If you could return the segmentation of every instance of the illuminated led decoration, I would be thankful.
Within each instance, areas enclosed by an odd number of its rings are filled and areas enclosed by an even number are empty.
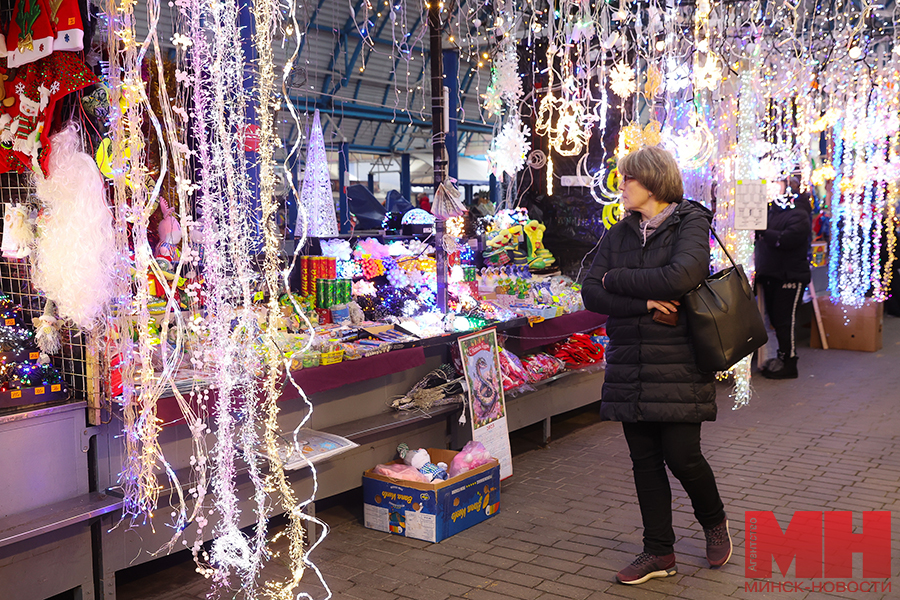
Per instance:
[[[490,86],[486,89],[486,93],[482,95],[483,101],[483,107],[490,116],[497,116],[501,114],[503,107],[503,101],[498,91],[494,87]]]
[[[118,4],[111,0],[106,5],[107,14],[119,16],[108,27],[108,46],[121,49],[111,54],[108,72],[110,137],[111,141],[109,161],[112,165],[117,257],[128,257],[134,244],[134,271],[146,274],[152,258],[147,233],[149,221],[158,190],[148,191],[149,178],[144,162],[146,154],[142,128],[149,103],[143,81],[142,56],[136,43],[133,3]],[[121,299],[112,329],[118,333],[112,353],[118,357],[121,376],[125,453],[119,483],[123,491],[123,519],[135,524],[150,519],[157,506],[161,486],[155,472],[161,457],[158,435],[161,427],[156,417],[156,404],[161,390],[152,385],[136,386],[137,381],[151,382],[156,378],[153,367],[149,309],[149,284],[144,277],[136,277],[134,293],[126,275],[127,267],[120,262],[118,266],[120,287],[116,296]],[[130,340],[137,337],[136,354],[130,346]],[[130,235],[126,225],[129,217],[134,220]],[[153,28],[147,37],[156,36]]]
[[[696,64],[693,72],[694,84],[699,89],[715,90],[720,84],[722,80],[723,70],[722,61],[714,54],[711,53],[706,55],[705,60],[702,65]]]
[[[433,225],[435,221],[435,216],[427,211],[420,209],[412,209],[404,214],[401,221],[403,225],[411,224],[428,225]]]
[[[593,116],[586,113],[580,103],[555,97],[549,92],[541,101],[536,124],[537,132],[547,134],[551,146],[556,152],[564,156],[575,156],[581,154],[587,146],[590,134],[590,124],[593,120]],[[557,121],[553,123],[554,116]]]
[[[621,196],[619,186],[619,182],[618,171],[615,167],[615,159],[611,159],[607,161],[607,168],[600,169],[593,175],[592,180],[591,193],[595,201],[603,205],[612,204],[619,204]]]
[[[318,109],[316,110],[308,139],[308,145],[304,180],[298,205],[298,226],[303,218],[308,219],[307,234],[312,237],[328,237],[335,236],[339,233],[326,153]]]
[[[677,93],[686,89],[691,85],[691,71],[690,66],[684,63],[678,64],[675,60],[670,58],[667,62],[667,66],[665,82],[666,91],[671,94]]]
[[[617,154],[622,156],[646,146],[654,146],[658,145],[662,142],[661,133],[661,124],[657,121],[652,119],[643,129],[637,124],[633,123],[623,128],[619,134],[619,144],[620,150]]]
[[[833,160],[834,178],[832,182],[832,232],[829,251],[829,293],[845,305],[861,306],[869,296],[876,301],[884,301],[891,271],[882,268],[883,239],[887,242],[888,265],[893,265],[896,236],[885,233],[894,229],[896,186],[900,172],[897,150],[900,139],[897,111],[900,106],[900,92],[896,84],[897,72],[890,73],[895,85],[885,85],[881,77],[871,80],[866,70],[858,70],[856,84],[846,88],[843,116],[838,118],[831,133],[834,140]]]
[[[824,114],[815,121],[810,127],[810,131],[818,133],[834,127],[841,115],[841,110],[835,107],[831,107],[826,110]]]
[[[507,43],[498,53],[494,60],[492,70],[492,82],[489,90],[493,90],[500,98],[511,106],[515,106],[524,94],[521,77],[518,71],[518,61],[515,44]]]
[[[822,165],[814,170],[812,173],[811,180],[812,184],[818,186],[824,186],[828,181],[832,181],[836,177],[836,172],[833,166],[829,165]]]
[[[651,98],[656,96],[661,91],[663,79],[662,74],[655,64],[649,65],[645,74],[644,94]]]
[[[674,154],[679,165],[682,169],[687,171],[699,169],[707,165],[711,158],[715,149],[715,139],[705,120],[699,115],[695,113],[690,116],[689,126],[682,130],[670,131],[663,135],[665,148]]]
[[[636,89],[635,73],[631,67],[623,63],[618,63],[611,70],[609,76],[609,80],[610,89],[618,96],[623,99],[629,97],[635,93]]]
[[[526,158],[531,149],[531,145],[528,139],[529,133],[526,126],[522,123],[519,117],[516,115],[505,123],[501,131],[492,141],[487,154],[491,169],[495,176],[502,177],[506,174],[512,177],[524,167]]]

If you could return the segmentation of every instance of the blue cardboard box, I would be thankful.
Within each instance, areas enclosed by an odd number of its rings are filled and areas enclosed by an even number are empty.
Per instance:
[[[500,476],[499,462],[495,460],[488,464],[446,481],[429,484],[394,479],[367,471],[363,474],[364,524],[368,528],[432,542],[438,542],[487,519],[500,511]],[[449,450],[428,449],[433,462],[450,462],[457,453]]]

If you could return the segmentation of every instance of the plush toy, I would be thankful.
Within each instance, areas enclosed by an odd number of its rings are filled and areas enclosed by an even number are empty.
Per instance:
[[[511,261],[514,264],[526,264],[526,254],[520,247],[523,237],[522,225],[516,225],[509,228],[501,230],[495,233],[487,240],[486,245],[491,249],[484,252],[484,257],[486,261],[502,265],[506,264]]]
[[[153,296],[162,298],[166,295],[166,289],[175,278],[175,272],[181,256],[179,245],[182,239],[181,225],[173,210],[164,198],[161,198],[159,203],[163,216],[157,227],[159,241],[154,250],[154,257],[166,280],[162,281],[151,272],[149,276],[150,291]]]
[[[405,463],[415,468],[432,482],[436,480],[446,480],[448,476],[446,465],[443,466],[432,463],[429,453],[423,447],[412,452],[406,444],[400,444],[398,447],[398,453]]]
[[[493,249],[505,248],[513,243],[511,231],[505,230],[498,231],[487,240],[487,246]]]
[[[61,349],[61,342],[59,331],[63,323],[60,319],[56,318],[53,314],[55,308],[52,301],[48,300],[45,306],[44,313],[39,317],[33,318],[33,323],[35,330],[35,341],[43,354],[57,354]]]
[[[534,219],[524,225],[524,232],[526,237],[528,253],[527,254],[529,267],[535,269],[541,269],[551,266],[555,261],[555,257],[543,246],[543,234],[547,227]]]
[[[14,259],[26,258],[31,255],[31,248],[35,240],[34,229],[38,213],[26,204],[10,204],[5,206],[3,229],[2,253],[5,258]]]
[[[165,199],[161,198],[159,203],[163,216],[158,226],[159,242],[155,248],[154,255],[158,258],[162,258],[167,260],[174,266],[178,263],[180,256],[180,251],[178,247],[182,239],[182,233],[179,221]]]

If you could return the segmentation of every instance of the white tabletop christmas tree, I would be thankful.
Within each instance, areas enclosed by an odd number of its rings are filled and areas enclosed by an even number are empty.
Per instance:
[[[316,110],[309,136],[305,173],[299,201],[297,221],[295,231],[300,234],[305,217],[308,226],[307,233],[310,237],[332,237],[338,235],[338,227],[330,178],[330,174],[318,109]]]

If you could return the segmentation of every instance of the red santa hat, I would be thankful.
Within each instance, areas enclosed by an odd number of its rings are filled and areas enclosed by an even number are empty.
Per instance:
[[[8,44],[8,67],[13,68],[28,64],[50,55],[53,51],[53,44],[56,34],[51,21],[51,13],[45,0],[17,0],[14,16],[9,25]]]
[[[78,0],[61,0],[56,6],[56,12],[52,14],[51,21],[57,33],[53,46],[54,51],[60,50],[71,51],[81,51],[84,47],[83,41],[84,31]]]

